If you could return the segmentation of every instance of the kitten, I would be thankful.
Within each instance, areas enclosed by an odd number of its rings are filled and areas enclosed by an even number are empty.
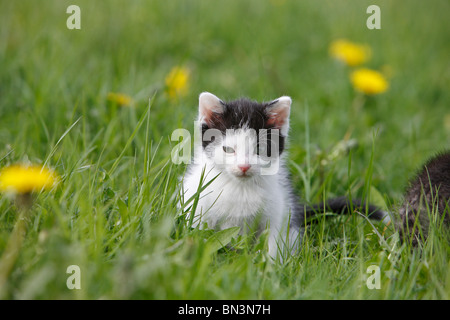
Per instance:
[[[417,174],[411,181],[405,195],[403,204],[398,211],[401,220],[397,222],[397,228],[400,232],[400,237],[402,241],[406,241],[410,240],[413,246],[417,246],[423,235],[423,239],[427,239],[430,222],[430,217],[436,214],[438,219],[443,219],[444,224],[450,225],[450,214],[448,206],[450,205],[450,151],[448,151],[437,155],[426,162]]]
[[[199,189],[200,180],[204,172],[203,186],[213,180],[201,193],[193,219],[193,225],[203,227],[205,223],[208,228],[219,229],[240,226],[243,232],[256,223],[258,233],[262,232],[268,224],[269,229],[268,250],[271,257],[276,258],[278,254],[294,253],[298,247],[306,219],[318,212],[332,211],[338,213],[358,208],[365,208],[364,204],[357,200],[350,202],[344,197],[331,200],[324,204],[309,206],[302,205],[294,193],[285,163],[286,140],[288,135],[290,110],[292,101],[290,97],[284,96],[269,102],[259,103],[245,99],[224,102],[211,93],[203,92],[199,98],[199,117],[198,121],[201,132],[202,141],[196,142],[193,162],[189,166],[183,181],[182,203],[194,196]],[[385,218],[385,213],[372,206],[368,206],[373,218],[380,219]]]

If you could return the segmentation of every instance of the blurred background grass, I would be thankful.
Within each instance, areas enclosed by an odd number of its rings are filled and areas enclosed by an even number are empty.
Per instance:
[[[36,206],[23,252],[11,277],[8,297],[74,297],[88,298],[109,297],[171,298],[178,297],[267,298],[316,297],[315,293],[290,288],[289,283],[273,286],[281,277],[279,269],[267,277],[265,269],[251,264],[247,256],[230,265],[217,260],[212,268],[200,249],[201,258],[196,259],[187,236],[176,256],[166,252],[174,244],[169,237],[172,220],[158,220],[157,228],[150,223],[156,216],[176,214],[169,196],[177,186],[176,179],[184,167],[169,164],[171,147],[170,135],[174,129],[184,127],[192,132],[199,92],[209,91],[226,100],[244,96],[257,100],[270,100],[282,95],[290,95],[294,102],[291,114],[290,159],[304,169],[309,147],[314,170],[312,200],[321,199],[320,188],[326,189],[329,195],[345,193],[351,186],[360,192],[368,171],[373,169],[371,183],[391,205],[398,203],[407,181],[423,161],[449,145],[450,133],[449,2],[445,1],[291,1],[283,0],[261,1],[114,1],[0,1],[0,166],[23,161],[42,163],[47,159],[63,178],[64,184],[54,196],[41,195],[41,205]],[[348,79],[350,69],[331,58],[328,52],[329,44],[338,37],[369,45],[372,49],[372,59],[364,65],[388,73],[390,85],[388,92],[370,98],[356,114],[352,106],[357,96]],[[187,95],[172,100],[165,93],[165,78],[176,65],[190,69]],[[69,265],[71,260],[90,267],[83,284],[90,289],[72,294],[65,286],[66,273],[54,273],[62,265]],[[14,221],[14,208],[5,197],[0,202],[0,250],[4,247]],[[358,146],[353,150],[350,176],[348,156],[342,156],[321,167],[321,161],[342,139],[356,139]],[[148,118],[113,172],[109,171],[121,153],[148,106],[148,99],[157,93]],[[366,28],[367,6],[377,4],[381,9],[381,31]],[[66,9],[71,3],[81,7],[81,30],[68,30]],[[108,103],[108,92],[119,92],[130,96],[135,102],[132,107],[121,108]],[[217,276],[205,290],[203,281],[185,280],[208,270],[207,265]],[[307,288],[320,287],[306,272],[301,281]],[[294,169],[293,181],[300,194],[306,188]],[[79,121],[58,146],[59,137],[80,117]],[[129,288],[114,278],[134,278]],[[159,256],[146,263],[145,249]],[[228,279],[238,268],[243,279]],[[260,287],[261,273],[270,280]],[[397,297],[392,289],[382,297]],[[309,131],[309,142],[305,141],[305,129]],[[320,271],[327,275],[330,264]]]

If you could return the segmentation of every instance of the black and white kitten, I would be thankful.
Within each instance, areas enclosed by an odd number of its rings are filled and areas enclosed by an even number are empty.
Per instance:
[[[420,241],[427,238],[430,222],[430,218],[435,218],[442,219],[447,226],[450,225],[450,202],[450,151],[448,151],[437,155],[426,162],[414,178],[410,182],[409,186],[405,194],[403,203],[398,211],[400,219],[397,223],[397,228],[400,233],[400,237],[402,241],[411,241],[412,246],[416,246]]]
[[[350,202],[343,198],[337,198],[315,206],[303,206],[294,194],[288,172],[285,166],[285,149],[289,126],[289,118],[292,101],[290,97],[284,96],[269,102],[259,103],[246,99],[224,102],[211,93],[203,92],[199,98],[199,128],[202,139],[194,145],[195,150],[193,161],[189,166],[183,181],[183,189],[182,202],[192,198],[200,187],[200,180],[204,171],[203,185],[214,179],[201,193],[193,218],[193,225],[202,227],[206,224],[208,228],[221,229],[238,226],[242,228],[241,232],[257,224],[257,231],[263,231],[268,225],[269,229],[268,249],[270,256],[275,258],[280,254],[293,253],[298,248],[305,220],[316,212],[328,211],[340,213],[365,206],[357,200]],[[380,219],[385,218],[385,213],[372,206],[368,206],[373,218]]]

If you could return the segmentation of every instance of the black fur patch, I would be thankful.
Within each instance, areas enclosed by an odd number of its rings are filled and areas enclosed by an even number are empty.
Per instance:
[[[260,103],[243,98],[228,102],[223,102],[224,113],[213,113],[213,116],[207,122],[202,124],[202,137],[208,129],[215,129],[220,130],[224,136],[227,129],[232,129],[236,130],[244,127],[255,130],[259,134],[261,133],[260,129],[267,129],[267,148],[268,156],[271,156],[272,137],[278,133],[279,137],[278,146],[280,156],[284,150],[286,137],[282,136],[279,132],[273,125],[268,125],[269,117],[267,113],[267,109],[274,102],[264,103]],[[206,148],[213,141],[206,141],[202,138],[202,142],[203,148]]]
[[[423,165],[414,178],[410,181],[409,186],[405,194],[404,202],[399,209],[400,221],[397,226],[400,231],[400,236],[402,241],[410,239],[413,246],[416,246],[423,237],[426,238],[428,232],[429,220],[428,210],[432,213],[436,212],[446,225],[450,226],[450,210],[448,210],[450,206],[450,151],[446,151],[438,154]],[[420,233],[418,228],[422,228]],[[433,208],[438,209],[433,211]]]

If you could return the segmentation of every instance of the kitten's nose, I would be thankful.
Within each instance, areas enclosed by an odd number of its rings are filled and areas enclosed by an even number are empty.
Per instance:
[[[251,167],[251,165],[249,164],[246,164],[242,165],[238,165],[238,167],[243,173],[247,173],[245,172],[248,171]]]

